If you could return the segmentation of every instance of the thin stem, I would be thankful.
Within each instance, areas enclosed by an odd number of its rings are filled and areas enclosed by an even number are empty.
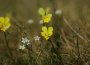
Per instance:
[[[78,31],[75,31],[67,20],[68,19],[64,18],[64,21],[69,28],[81,39],[87,42],[85,38],[78,33],[76,32]]]
[[[6,33],[4,31],[5,40],[6,46],[8,50],[9,56],[15,65],[15,62],[12,56],[12,53],[9,46],[9,42],[8,42]]]
[[[78,37],[77,38],[77,48],[78,58],[79,60],[80,55],[79,48]]]

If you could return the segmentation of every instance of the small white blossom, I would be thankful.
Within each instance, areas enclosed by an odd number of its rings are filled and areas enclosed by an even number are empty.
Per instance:
[[[25,45],[29,45],[31,43],[29,42]]]
[[[56,10],[55,14],[58,15],[62,14],[62,11],[60,10]]]
[[[25,47],[24,45],[20,45],[19,48],[20,49],[22,50],[26,48]]]
[[[36,42],[37,41],[41,39],[40,38],[39,36],[35,36],[34,38]]]
[[[30,44],[30,40],[29,39],[25,37],[24,39],[23,37],[21,42],[25,45],[29,45]]]
[[[26,42],[24,38],[23,37],[21,42],[24,43]]]
[[[40,19],[39,24],[43,24],[43,20],[41,20]]]
[[[34,21],[35,20],[29,19],[27,22],[30,24],[32,24]]]

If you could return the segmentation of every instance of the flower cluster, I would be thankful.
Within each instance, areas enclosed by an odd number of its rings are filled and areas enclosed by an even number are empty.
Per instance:
[[[0,17],[0,30],[4,32],[11,26],[10,22],[10,18],[8,17]]]
[[[21,40],[22,43],[19,47],[19,49],[23,50],[24,49],[30,44],[30,40],[26,37],[23,37]],[[39,41],[40,39],[40,37],[39,36],[35,36],[34,39],[35,41]]]
[[[30,44],[30,40],[26,37],[21,39],[23,40],[21,41],[23,44],[24,45],[29,45]]]
[[[40,39],[40,37],[38,36],[36,36],[34,37],[35,41],[39,41]]]
[[[22,45],[19,46],[19,49],[23,49],[22,50],[26,48],[26,45],[27,47],[30,43],[30,40],[26,37],[24,38],[22,38],[21,43],[22,41]]]
[[[51,21],[52,15],[53,14],[49,13],[49,8],[43,9],[44,8],[40,8],[38,11],[39,13],[42,17],[43,23],[50,23],[49,22]],[[52,36],[53,32],[53,27],[52,26],[48,27],[47,28],[46,24],[44,25],[46,26],[42,26],[42,30],[41,35],[42,36],[47,40]]]

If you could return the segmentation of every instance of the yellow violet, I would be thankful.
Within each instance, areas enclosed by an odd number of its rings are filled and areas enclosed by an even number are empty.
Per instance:
[[[43,22],[46,23],[50,22],[51,20],[52,14],[49,13],[49,8],[43,9],[44,8],[40,8],[38,11],[39,13],[42,17]]]
[[[50,37],[51,35],[52,37],[53,31],[53,27],[48,27],[48,29],[45,25],[44,27],[43,25],[41,34],[47,41]]]
[[[0,17],[0,27],[1,31],[5,32],[11,25],[10,22],[10,18],[8,17]]]

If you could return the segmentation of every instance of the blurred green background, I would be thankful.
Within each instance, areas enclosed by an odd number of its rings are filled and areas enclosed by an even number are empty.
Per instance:
[[[8,52],[6,41],[5,43],[5,37],[3,32],[1,30],[0,33],[0,65],[90,65],[90,0],[0,0],[0,16],[6,16],[7,14],[11,16],[11,21],[10,21],[12,26],[8,30],[6,33],[8,42],[9,50]],[[41,8],[47,8],[48,6],[51,10],[49,11],[53,14],[52,19],[49,25],[52,25],[54,28],[54,35],[51,37],[53,38],[51,43],[52,43],[56,46],[55,50],[50,43],[42,39],[40,40],[42,44],[38,44],[38,42],[32,41],[35,39],[32,37],[39,35],[40,35],[42,25],[39,23],[41,19],[41,17],[38,13],[38,9]],[[26,49],[21,52],[18,48],[21,43],[21,38],[24,36],[26,36],[30,38],[31,42],[31,50],[28,50]],[[61,13],[59,14],[55,14],[56,11],[61,11]],[[29,21],[33,21],[33,23],[27,22]],[[26,34],[23,33],[25,32]]]

